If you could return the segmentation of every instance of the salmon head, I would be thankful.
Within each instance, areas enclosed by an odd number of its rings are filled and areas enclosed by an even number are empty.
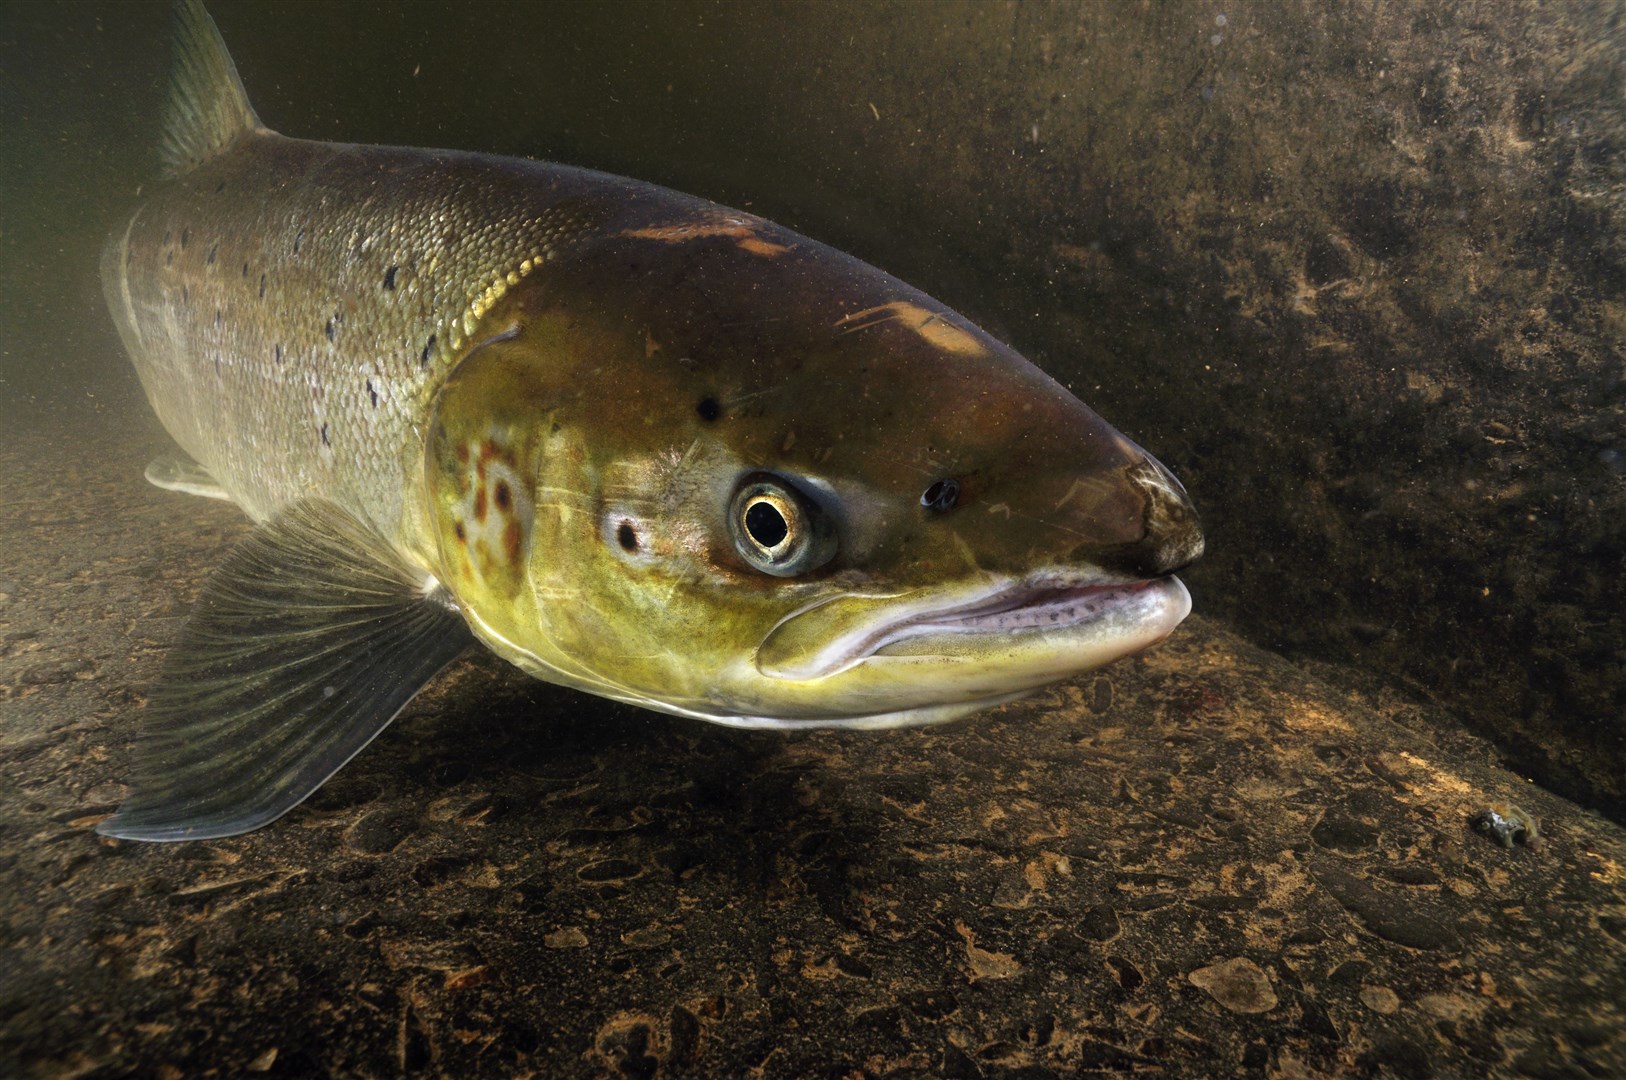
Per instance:
[[[1173,573],[1199,556],[1204,543],[1194,509],[1174,475],[1039,369],[947,307],[869,265],[748,215],[714,210],[619,230],[532,275],[487,311],[436,400],[428,444],[424,500],[439,573],[478,636],[500,655],[537,676],[654,709],[739,726],[885,726],[942,721],[1063,680],[1159,642],[1188,614],[1189,594]]]

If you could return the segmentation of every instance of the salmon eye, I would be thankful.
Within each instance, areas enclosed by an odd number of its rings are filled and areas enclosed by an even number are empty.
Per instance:
[[[836,546],[833,531],[814,503],[781,478],[758,473],[746,479],[734,496],[729,517],[730,528],[737,552],[753,568],[775,577],[790,577],[815,569],[834,556]]]

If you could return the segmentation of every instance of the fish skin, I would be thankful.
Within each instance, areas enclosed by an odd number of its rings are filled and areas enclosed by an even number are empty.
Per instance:
[[[739,726],[884,726],[938,722],[998,703],[1156,643],[1184,618],[1191,600],[1173,573],[1202,553],[1202,531],[1184,488],[1164,467],[1031,363],[941,303],[859,260],[752,215],[626,178],[560,165],[457,152],[286,139],[258,124],[217,34],[197,0],[181,0],[177,90],[165,141],[169,172],[106,244],[101,271],[110,310],[155,413],[195,463],[154,463],[155,483],[234,499],[261,528],[206,589],[207,609],[165,670],[170,686],[133,797],[104,833],[146,839],[232,835],[285,813],[366,742],[467,640],[455,614],[492,651],[539,677],[657,710]],[[377,540],[334,562],[312,563],[322,523]],[[345,669],[344,656],[391,655],[391,632],[417,643],[371,673]],[[282,633],[255,643],[268,604],[298,608]],[[357,621],[345,582],[389,617]],[[439,647],[421,636],[451,619]],[[375,682],[387,707],[364,708]],[[341,643],[305,655],[303,640]],[[291,713],[265,728],[284,698]]]
[[[403,501],[421,461],[421,430],[437,388],[480,331],[479,301],[608,228],[629,228],[695,215],[708,204],[660,189],[590,171],[487,155],[292,140],[263,129],[246,133],[227,151],[156,187],[104,250],[103,277],[108,303],[149,400],[172,437],[258,522],[298,497],[330,497],[401,542]]]

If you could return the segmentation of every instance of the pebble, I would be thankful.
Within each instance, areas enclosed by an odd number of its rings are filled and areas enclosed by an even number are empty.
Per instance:
[[[1204,990],[1226,1009],[1239,1013],[1265,1013],[1276,1007],[1278,999],[1265,972],[1252,961],[1242,957],[1236,957],[1218,964],[1194,970],[1188,977],[1192,984]]]

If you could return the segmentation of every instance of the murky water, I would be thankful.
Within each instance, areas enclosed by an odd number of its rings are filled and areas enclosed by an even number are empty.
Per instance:
[[[1394,4],[756,4],[592,5],[212,3],[260,117],[290,136],[470,149],[559,160],[635,176],[747,208],[853,252],[936,294],[1019,347],[1181,475],[1205,517],[1210,553],[1189,576],[1203,625],[1201,660],[1223,666],[1229,640],[1267,649],[1396,722],[1396,746],[1435,748],[1464,769],[1464,808],[1507,775],[1475,771],[1490,753],[1562,797],[1618,817],[1626,801],[1626,621],[1620,601],[1626,562],[1626,258],[1620,240],[1626,185],[1625,36],[1606,9]],[[241,528],[231,508],[147,491],[140,470],[164,445],[106,315],[96,268],[103,237],[154,175],[169,31],[164,3],[8,3],[0,7],[0,454],[13,555],[0,555],[0,735],[28,815],[89,846],[82,821],[110,809],[144,684],[204,574]],[[1297,732],[1326,781],[1302,807],[1302,832],[1335,819],[1305,850],[1349,853],[1363,821],[1392,840],[1401,813],[1331,805],[1345,751]],[[1195,676],[1154,669],[1160,723],[1222,708]],[[546,689],[545,701],[636,746],[649,718]],[[972,983],[1005,978],[1020,946],[951,930],[948,943],[971,957]],[[1056,1066],[1023,1027],[979,1045],[996,1059]],[[1270,690],[1288,675],[1224,675],[1267,731]],[[1425,790],[1373,740],[1359,744],[1383,786]],[[1585,897],[1603,913],[1583,931],[1619,949],[1618,897]],[[402,1067],[431,1060],[392,997]],[[317,809],[314,821],[350,829],[374,796]],[[691,1024],[672,1013],[650,1028],[665,1054]],[[399,880],[439,882],[467,870],[419,861]],[[621,792],[610,830],[641,827],[636,797]],[[577,911],[548,925],[569,945],[594,916]],[[825,912],[856,934],[867,915],[826,897]],[[1495,892],[1496,881],[1454,864],[1444,879]],[[1026,901],[995,880],[971,907]],[[35,884],[62,870],[14,852]],[[1410,836],[1393,851],[1462,854]],[[1027,880],[1057,880],[1055,865],[1034,854]],[[1366,894],[1346,882],[1330,889],[1352,911]],[[449,954],[437,981],[480,967]],[[706,753],[753,755],[705,734]],[[1296,825],[1259,826],[1289,849]],[[1554,799],[1547,811],[1608,830]],[[1158,813],[1179,811],[1180,793],[1158,792]],[[910,788],[892,801],[926,806],[932,794]],[[490,671],[506,701],[524,692]],[[1463,887],[1421,884],[1467,903]],[[831,980],[859,978],[829,957]]]

